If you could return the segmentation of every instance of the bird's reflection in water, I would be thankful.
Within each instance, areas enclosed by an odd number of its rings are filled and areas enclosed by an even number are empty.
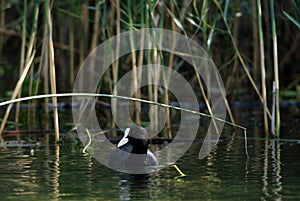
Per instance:
[[[119,192],[119,196],[120,200],[143,199],[152,198],[152,195],[153,187],[149,181],[149,180],[151,176],[150,174],[127,174],[123,173],[119,175],[120,180],[118,184],[120,188]]]

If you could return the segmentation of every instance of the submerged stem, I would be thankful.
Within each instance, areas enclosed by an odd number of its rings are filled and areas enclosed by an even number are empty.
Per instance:
[[[175,168],[180,175],[180,176],[175,177],[175,179],[177,179],[181,177],[185,177],[186,176],[179,168],[176,164],[171,165]]]

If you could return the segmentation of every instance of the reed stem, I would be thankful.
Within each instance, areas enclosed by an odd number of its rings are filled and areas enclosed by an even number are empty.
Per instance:
[[[118,95],[117,92],[117,90],[113,90],[116,83],[117,83],[119,75],[119,59],[117,59],[112,65],[112,76],[113,81],[111,85],[111,90],[114,95]],[[121,15],[120,0],[115,0],[116,12],[116,35],[120,35],[121,31]],[[121,45],[120,37],[117,37],[117,41],[116,48],[115,53],[116,51],[116,58],[119,58],[120,50],[120,43]],[[117,104],[117,102],[113,100],[111,101],[112,107],[117,108],[111,112],[114,112],[113,116],[116,116],[118,111]],[[112,128],[116,127],[115,126],[115,122],[112,121]]]
[[[52,35],[52,28],[51,9],[52,5],[50,5],[50,1],[51,0],[46,0],[45,10],[46,16],[46,20],[48,41],[49,55],[46,55],[46,59],[47,58],[49,57],[50,77],[51,92],[54,94],[56,94],[56,77],[55,68],[54,51]],[[59,140],[59,121],[58,114],[57,101],[57,97],[52,97],[53,109],[53,113],[55,132],[55,141],[58,142]],[[53,1],[51,2],[52,4],[53,2]]]
[[[130,46],[132,50],[131,55],[132,66],[133,74],[133,82],[131,88],[132,89],[131,93],[135,93],[135,95],[136,99],[139,95],[138,91],[139,91],[138,87],[139,83],[138,85],[139,79],[138,81],[137,66],[137,57],[135,47],[134,48],[135,44],[134,38],[132,32],[130,32]],[[137,125],[141,125],[141,106],[139,102],[136,102],[135,105],[136,112],[135,117]],[[132,10],[131,12],[132,7],[131,5],[131,1],[127,1],[129,22],[129,27],[130,29],[134,29],[133,19]]]
[[[21,52],[20,59],[19,72],[19,76],[21,76],[24,69],[25,57],[25,52],[26,40],[26,36],[27,18],[27,0],[24,1],[23,10],[23,14],[22,31],[22,35]],[[21,103],[17,103],[16,106],[15,122],[17,123],[19,122],[20,104]],[[19,98],[21,97],[22,89],[22,87],[18,93],[17,97]],[[18,127],[17,128],[18,130]]]
[[[257,0],[258,12],[258,24],[259,34],[260,52],[260,56],[261,74],[262,91],[263,105],[263,109],[264,125],[264,129],[266,137],[268,136],[269,129],[268,128],[267,104],[267,100],[266,81],[266,76],[265,63],[264,44],[264,40],[262,24],[262,16],[261,1],[259,0]]]
[[[42,71],[44,86],[44,93],[48,94],[49,92],[49,63],[47,57],[49,54],[48,42],[47,35],[48,31],[47,30],[47,26],[44,26],[44,30],[43,37],[44,37],[42,47],[41,61],[42,65]],[[48,129],[49,129],[49,99],[47,98],[45,98],[45,104],[44,108],[45,112],[45,128]]]
[[[275,88],[274,93],[275,91],[274,97],[275,95],[275,107],[276,113],[275,118],[276,130],[272,130],[272,133],[278,137],[279,137],[280,131],[280,115],[279,96],[279,77],[278,58],[277,42],[276,25],[274,4],[274,0],[270,0],[270,10],[271,16],[272,30],[273,48],[273,58],[274,72]]]

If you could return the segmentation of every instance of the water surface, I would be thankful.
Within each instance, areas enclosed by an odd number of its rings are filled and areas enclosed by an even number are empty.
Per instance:
[[[285,142],[257,140],[248,140],[249,159],[245,153],[243,138],[233,140],[224,138],[207,158],[201,160],[197,158],[201,144],[195,142],[187,153],[177,162],[178,167],[188,176],[183,177],[171,166],[147,176],[123,174],[107,168],[101,164],[88,154],[81,153],[79,147],[72,144],[65,144],[58,146],[53,145],[36,147],[1,147],[0,164],[0,187],[1,197],[6,200],[53,200],[57,199],[64,200],[140,200],[145,199],[166,200],[273,200],[300,199],[300,187],[299,183],[300,175],[300,164],[299,159],[300,145],[295,142]]]
[[[247,150],[249,157],[247,157],[242,131],[234,133],[230,126],[226,126],[222,134],[221,140],[210,154],[203,160],[197,159],[202,143],[194,143],[185,155],[177,161],[177,165],[187,176],[179,177],[180,175],[172,165],[149,175],[130,175],[117,172],[104,166],[87,153],[82,153],[82,147],[73,142],[66,142],[60,145],[52,143],[54,135],[42,134],[3,136],[7,140],[26,140],[30,146],[0,146],[0,188],[1,200],[300,200],[300,162],[299,119],[292,115],[286,116],[282,122],[282,138],[297,139],[299,140],[266,140],[258,138],[264,136],[260,121],[253,118],[256,114],[249,111],[243,111],[240,118],[249,129],[248,133]],[[154,150],[159,145],[151,145]]]

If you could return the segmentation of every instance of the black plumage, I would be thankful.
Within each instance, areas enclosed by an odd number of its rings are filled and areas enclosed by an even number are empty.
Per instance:
[[[141,170],[150,166],[154,166],[158,165],[157,159],[153,152],[149,148],[149,144],[150,142],[149,135],[145,129],[141,127],[137,126],[131,126],[125,130],[124,135],[111,155],[109,163],[112,168],[117,169],[123,169],[123,168],[127,169],[129,168],[133,170]]]

